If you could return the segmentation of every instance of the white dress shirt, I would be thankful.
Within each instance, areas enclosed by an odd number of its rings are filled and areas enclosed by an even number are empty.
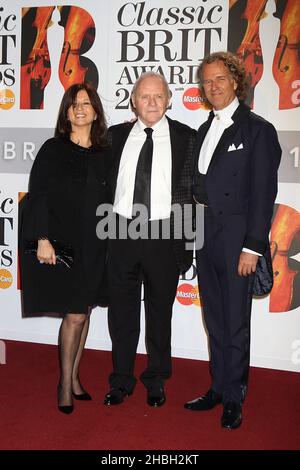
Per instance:
[[[201,148],[199,157],[198,166],[199,172],[206,175],[213,154],[216,147],[225,129],[233,124],[232,116],[239,105],[237,96],[228,106],[220,110],[212,109],[215,115],[213,119],[210,127],[206,135]],[[247,248],[243,247],[242,251],[261,256],[259,255],[261,254]]]
[[[206,175],[213,154],[216,147],[225,129],[233,124],[232,116],[239,105],[238,98],[235,98],[227,107],[221,110],[213,110],[215,115],[213,119],[210,127],[206,135],[201,148],[200,153],[198,166],[200,174],[201,173]]]
[[[161,120],[152,127],[153,151],[151,178],[151,220],[165,219],[170,217],[171,209],[171,180],[172,168],[171,147],[169,125],[165,115]],[[146,134],[143,130],[147,127],[139,118],[132,129],[124,146],[120,162],[113,211],[127,218],[131,219],[132,215],[136,168],[140,151],[146,139]]]

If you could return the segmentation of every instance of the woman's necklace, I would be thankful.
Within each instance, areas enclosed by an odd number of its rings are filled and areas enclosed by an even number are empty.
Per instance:
[[[91,145],[91,141],[89,137],[86,143],[81,143],[80,138],[76,136],[71,136],[71,140],[76,144],[86,148],[89,148]]]

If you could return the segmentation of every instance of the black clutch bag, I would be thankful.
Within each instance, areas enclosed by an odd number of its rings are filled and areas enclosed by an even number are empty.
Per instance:
[[[56,258],[57,263],[64,264],[67,268],[71,268],[73,264],[74,260],[74,255],[72,247],[69,245],[65,245],[58,241],[57,240],[49,239],[49,241],[55,250]],[[25,248],[24,250],[25,254],[30,254],[35,256],[37,255],[38,241],[34,240],[35,241],[27,241],[25,244]]]
[[[268,294],[271,292],[273,285],[273,272],[272,261],[271,256],[270,249],[269,247],[264,255],[259,257],[257,264],[256,269],[254,280],[253,293],[254,296],[263,296]]]

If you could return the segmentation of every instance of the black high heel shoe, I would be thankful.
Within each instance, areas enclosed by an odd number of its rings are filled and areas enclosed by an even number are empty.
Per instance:
[[[58,405],[58,410],[63,413],[66,414],[70,414],[72,413],[74,409],[74,405]]]
[[[91,395],[87,392],[85,392],[81,394],[76,394],[73,392],[72,391],[72,395],[74,399],[82,401],[91,401],[92,399]]]
[[[74,409],[74,405],[59,405],[58,403],[58,410],[63,413],[66,414],[70,414],[72,413]],[[58,401],[60,396],[61,390],[61,386],[60,383],[57,387]]]

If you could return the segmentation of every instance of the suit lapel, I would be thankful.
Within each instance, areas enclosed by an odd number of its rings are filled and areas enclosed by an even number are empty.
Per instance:
[[[171,182],[172,190],[173,195],[175,188],[180,178],[182,170],[184,165],[185,159],[185,151],[184,140],[181,133],[179,132],[174,124],[174,121],[166,116],[169,124],[170,138],[171,147],[172,169],[172,184]]]
[[[126,141],[135,123],[136,122],[125,124],[117,128],[114,132],[112,138],[112,152],[114,156],[111,172],[111,185],[113,196],[114,198],[116,187],[118,174],[121,157]]]
[[[196,168],[198,168],[198,163],[200,151],[202,145],[206,135],[210,127],[212,121],[214,117],[214,114],[212,110],[209,114],[207,121],[200,126],[198,130],[197,135],[195,151],[194,156],[195,154],[195,160],[193,166],[192,164],[192,168],[194,168],[194,175],[196,171]]]
[[[241,125],[243,121],[247,118],[250,112],[250,108],[245,104],[241,103],[234,113],[232,117],[233,123],[231,126],[224,130],[224,131],[215,149],[208,168],[207,174],[211,168],[216,162],[219,157],[225,149],[229,147],[233,140],[234,135],[236,134],[237,130]]]

